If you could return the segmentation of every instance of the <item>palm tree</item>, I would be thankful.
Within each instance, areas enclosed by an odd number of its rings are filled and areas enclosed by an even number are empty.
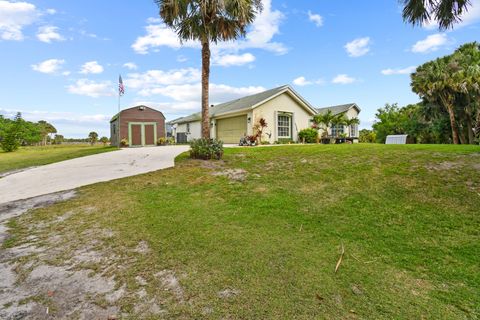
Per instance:
[[[453,75],[452,65],[449,65],[449,57],[444,57],[424,64],[418,67],[415,73],[411,74],[411,85],[413,91],[432,104],[442,106],[448,111],[452,133],[453,144],[459,144],[459,135],[455,113],[455,95],[459,88],[459,84],[456,80]]]
[[[246,32],[246,27],[254,21],[256,14],[262,10],[261,0],[155,0],[160,10],[160,16],[164,20],[165,24],[175,30],[181,41],[193,40],[200,41],[202,54],[202,137],[208,139],[210,136],[209,113],[209,86],[210,64],[210,43],[213,42],[234,40],[241,36],[245,36]]]
[[[322,135],[327,134],[328,136],[328,128],[331,126],[332,122],[332,121],[335,117],[332,112],[331,110],[326,110],[328,111],[322,114],[317,114],[313,119],[315,124],[321,125],[324,132]]]
[[[346,124],[347,119],[345,114],[343,113],[342,113],[334,116],[331,121],[331,125],[332,127],[345,126]],[[335,137],[338,138],[339,134],[337,129]]]
[[[452,28],[454,24],[462,21],[461,18],[464,13],[468,11],[468,8],[472,5],[471,0],[400,0],[404,3],[403,15],[403,19],[408,22],[415,25],[422,25],[431,21],[435,21],[439,23],[439,28],[443,30]]]
[[[355,117],[356,118],[346,118],[345,120],[345,124],[349,129],[349,135],[351,138],[351,128],[353,125],[357,125],[360,124],[360,120],[359,119]]]

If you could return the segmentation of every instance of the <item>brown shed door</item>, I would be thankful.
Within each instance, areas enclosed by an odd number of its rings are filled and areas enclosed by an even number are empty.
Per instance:
[[[145,124],[144,128],[145,134],[145,145],[155,145],[155,139],[154,132],[155,126],[152,124]]]
[[[138,146],[142,145],[142,125],[138,124],[133,124],[135,125],[131,125],[131,132],[132,136],[131,139],[132,143],[132,146]]]

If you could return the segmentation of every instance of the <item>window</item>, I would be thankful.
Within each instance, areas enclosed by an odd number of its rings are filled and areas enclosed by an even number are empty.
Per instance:
[[[333,137],[337,137],[344,133],[344,126],[342,125],[335,125],[331,127],[331,134]]]
[[[190,133],[190,123],[187,123],[186,126],[186,132],[189,133]]]
[[[358,124],[352,124],[350,127],[350,137],[358,137]]]
[[[278,137],[281,138],[291,138],[291,128],[292,118],[290,114],[279,114],[277,119],[278,121],[277,125],[278,129]]]

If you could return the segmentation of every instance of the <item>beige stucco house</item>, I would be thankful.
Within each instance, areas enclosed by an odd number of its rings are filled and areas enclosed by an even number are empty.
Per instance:
[[[356,103],[351,103],[347,104],[325,107],[316,109],[318,114],[323,114],[331,110],[333,116],[334,115],[345,114],[345,117],[348,119],[358,118],[361,110]],[[349,126],[344,125],[340,125],[334,126],[327,128],[327,136],[337,137],[345,133],[348,138],[353,138],[354,142],[358,142],[359,131],[358,124],[354,124]],[[319,134],[322,135],[325,130],[319,129]]]
[[[242,137],[254,134],[253,127],[262,117],[266,120],[268,127],[263,131],[262,141],[274,143],[280,140],[287,140],[298,141],[298,131],[312,126],[313,117],[324,109],[317,110],[306,100],[287,84],[270,90],[209,107],[211,137],[221,140],[225,143],[237,144]],[[201,113],[197,113],[168,122],[172,127],[172,134],[176,139],[178,143],[188,142],[201,137]],[[350,116],[355,117],[361,109],[357,107],[344,111]]]

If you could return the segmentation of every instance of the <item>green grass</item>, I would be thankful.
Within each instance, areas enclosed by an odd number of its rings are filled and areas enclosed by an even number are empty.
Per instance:
[[[206,162],[189,160],[182,154],[175,168],[82,188],[79,198],[18,218],[24,223],[11,223],[14,239],[19,242],[30,233],[21,225],[49,220],[73,210],[76,214],[60,227],[55,226],[45,232],[67,234],[71,243],[92,241],[81,236],[84,230],[110,229],[116,235],[105,244],[124,263],[114,274],[118,283],[127,283],[127,290],[136,290],[135,276],[142,275],[148,282],[148,294],[161,298],[170,318],[259,319],[472,319],[480,317],[480,148],[473,146],[314,145],[226,149],[224,162]],[[157,284],[154,274],[165,269],[175,271],[183,288],[186,302],[181,303]],[[227,169],[245,169],[248,173],[245,181],[231,181],[228,177],[212,175]],[[148,255],[131,253],[139,241],[146,241],[152,250]],[[133,310],[136,299],[133,295],[118,302],[124,311]],[[238,290],[239,294],[227,299],[219,298],[218,292],[227,288]],[[333,272],[343,244],[345,251],[338,273]]]
[[[0,150],[0,173],[34,166],[38,166],[52,163],[75,158],[99,153],[117,150],[115,147],[105,147],[99,144],[94,146],[87,144],[79,144],[77,145],[59,145],[27,147],[22,147],[14,152],[7,153]]]

